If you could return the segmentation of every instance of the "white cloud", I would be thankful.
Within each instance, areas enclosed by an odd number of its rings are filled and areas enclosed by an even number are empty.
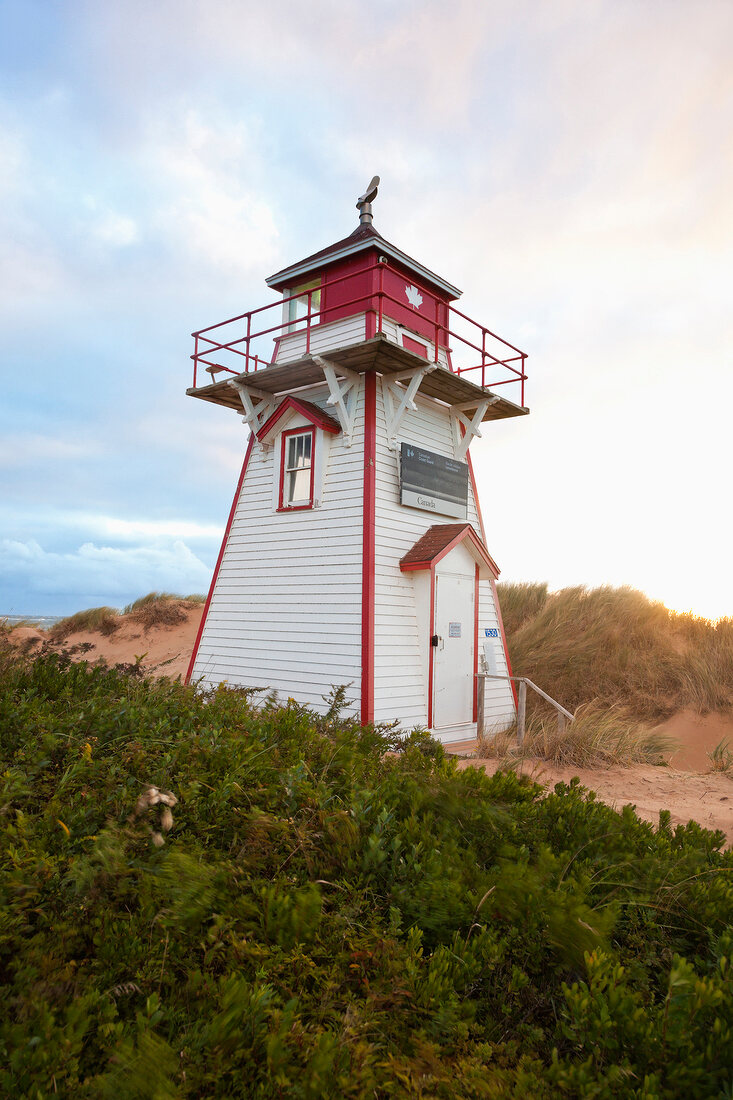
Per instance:
[[[272,208],[261,190],[251,184],[262,157],[257,138],[248,124],[211,113],[207,117],[182,102],[169,107],[161,114],[149,121],[144,145],[140,157],[149,179],[157,184],[158,202],[151,216],[158,230],[163,233],[172,251],[187,254],[199,267],[224,272],[262,271],[275,256],[278,234]]]
[[[113,212],[107,212],[93,227],[94,234],[101,243],[115,247],[124,247],[136,243],[139,238],[139,232],[137,224],[132,218]]]
[[[97,445],[86,441],[82,442],[77,439],[66,439],[33,433],[23,434],[17,433],[0,439],[0,467],[7,469],[21,468],[26,469],[40,464],[55,463],[62,463],[90,457],[99,449]]]
[[[39,605],[48,606],[53,598],[76,596],[81,603],[94,600],[115,605],[152,590],[176,591],[184,594],[207,589],[212,571],[179,539],[167,547],[140,546],[123,548],[85,543],[74,551],[62,553],[47,550],[34,541],[0,540],[0,574],[3,578],[0,598],[5,604],[4,610],[37,611]]]

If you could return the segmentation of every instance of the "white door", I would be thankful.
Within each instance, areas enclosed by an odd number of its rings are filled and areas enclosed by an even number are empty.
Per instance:
[[[475,576],[438,573],[436,577],[435,612],[435,630],[438,645],[434,647],[433,685],[433,728],[439,728],[473,722],[474,676],[474,614]]]

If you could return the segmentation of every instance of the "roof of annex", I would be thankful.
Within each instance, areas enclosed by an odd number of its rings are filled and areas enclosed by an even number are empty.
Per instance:
[[[457,545],[468,540],[472,547],[475,555],[487,566],[496,579],[500,573],[498,567],[491,557],[483,542],[470,523],[459,523],[437,524],[430,527],[400,560],[400,570],[409,571],[431,568]]]

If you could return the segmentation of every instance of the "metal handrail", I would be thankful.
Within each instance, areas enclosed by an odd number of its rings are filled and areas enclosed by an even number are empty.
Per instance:
[[[365,306],[365,340],[376,333],[369,331],[370,317],[377,333],[382,332],[385,315],[385,304],[393,303],[403,309],[405,304],[384,289],[384,269],[403,275],[405,274],[385,260],[378,260],[365,268],[326,281],[321,289],[323,299],[328,289],[356,278],[362,278],[369,272],[379,271],[378,283],[365,292],[332,306],[313,309],[313,289],[301,294],[294,294],[198,330],[192,334],[195,344],[192,359],[194,364],[193,387],[197,386],[197,372],[200,364],[206,366],[212,374],[221,371],[232,374],[251,373],[252,362],[255,371],[274,364],[266,358],[252,352],[252,342],[271,335],[277,341],[295,331],[306,332],[306,355],[310,352],[311,333],[314,327],[327,322],[328,314]],[[524,394],[526,353],[426,289],[421,287],[421,292],[434,307],[434,320],[420,313],[421,320],[434,328],[434,362],[438,362],[440,347],[447,352],[449,370],[460,376],[481,370],[481,388],[519,382],[521,389],[521,405],[524,406]],[[282,310],[284,304],[307,297],[307,313],[296,321],[287,320],[253,331],[253,318],[273,309]],[[454,366],[451,360],[450,340],[456,341],[480,357],[478,362],[463,366]],[[228,325],[246,325],[245,335],[222,341],[212,335]],[[238,371],[221,363],[212,361],[212,356],[224,356],[233,354],[245,359],[244,371]],[[460,333],[451,324],[452,316],[470,325],[478,332],[475,341]],[[502,357],[487,349],[487,337],[515,354]],[[507,372],[510,377],[496,378],[487,382],[487,370],[499,368]]]
[[[527,677],[521,677],[480,672],[475,675],[479,683],[479,700],[482,695],[481,687],[485,678],[517,682],[519,686],[517,704],[517,743],[520,748],[523,744],[526,726],[526,694],[528,686],[554,707],[558,714],[558,731],[561,735],[565,730],[567,722],[573,722],[576,717]],[[479,725],[483,726],[483,708],[480,706],[477,724],[477,737],[484,733],[483,728],[479,729]]]

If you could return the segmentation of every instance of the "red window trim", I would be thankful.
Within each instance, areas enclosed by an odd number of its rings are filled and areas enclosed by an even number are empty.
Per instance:
[[[281,432],[280,478],[279,476],[278,512],[291,512],[312,509],[314,504],[314,484],[316,443],[314,426],[306,427],[302,426]],[[309,502],[302,504],[288,504],[284,502],[284,485],[286,449],[287,440],[293,435],[311,435],[310,497]]]

